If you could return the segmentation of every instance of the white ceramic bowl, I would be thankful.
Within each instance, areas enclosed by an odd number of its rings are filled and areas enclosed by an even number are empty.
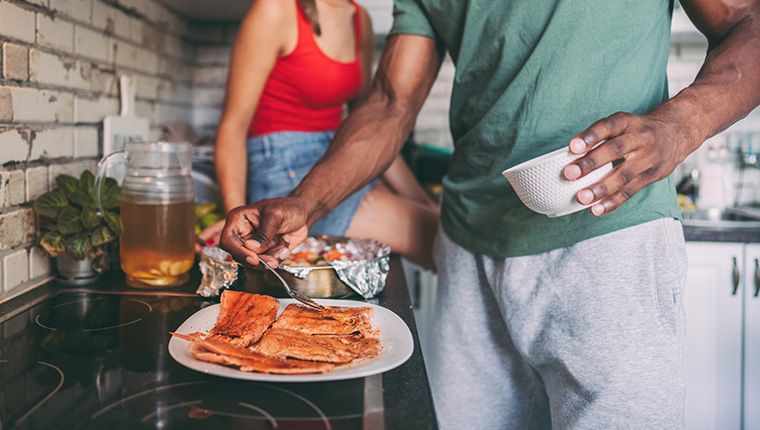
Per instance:
[[[502,173],[523,203],[531,210],[549,217],[557,217],[567,215],[581,210],[592,205],[583,205],[577,201],[576,195],[578,191],[601,180],[604,176],[612,170],[612,162],[575,181],[566,180],[562,173],[565,166],[574,160],[578,159],[582,155],[572,154],[566,146],[557,150],[527,161],[504,171]]]

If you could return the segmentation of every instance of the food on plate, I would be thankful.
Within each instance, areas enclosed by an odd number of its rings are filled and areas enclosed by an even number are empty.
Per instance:
[[[314,335],[346,335],[356,333],[369,337],[377,337],[376,331],[371,325],[372,307],[354,307],[350,308],[332,307],[327,307],[322,310],[316,310],[297,304],[289,304],[272,326],[276,328],[282,328],[294,330]]]
[[[222,295],[219,315],[215,326],[211,329],[212,333],[232,338],[231,343],[236,346],[245,347],[259,340],[264,333],[274,321],[280,304],[274,297],[227,290]]]
[[[294,330],[273,328],[268,330],[255,346],[253,350],[269,356],[343,364],[348,363],[358,358],[371,358],[379,354],[379,340],[371,338],[364,338],[360,335],[334,336],[316,336]]]
[[[328,307],[322,310],[314,310],[293,304],[287,306],[280,317],[275,319],[280,303],[273,297],[227,290],[222,294],[220,310],[216,323],[209,333],[199,332],[187,334],[172,333],[172,335],[191,342],[188,351],[194,359],[238,368],[242,371],[278,374],[303,374],[328,372],[338,367],[361,362],[376,357],[382,350],[378,330],[372,327],[372,308],[366,307],[347,308],[337,307]]]
[[[239,367],[243,371],[248,371],[264,373],[293,374],[316,373],[322,373],[335,367],[329,363],[284,359],[265,355],[245,349],[232,346],[226,338],[214,335],[200,336],[197,333],[191,336],[187,336],[174,333],[173,335],[193,342],[189,348],[190,355],[197,359],[214,363]]]

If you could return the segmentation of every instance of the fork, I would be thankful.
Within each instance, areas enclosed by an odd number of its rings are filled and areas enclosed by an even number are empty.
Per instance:
[[[310,308],[317,310],[322,310],[325,308],[308,297],[292,289],[282,276],[263,259],[259,258],[260,263],[276,276],[281,283],[288,296],[300,302]],[[244,241],[237,232],[233,232],[235,239],[239,241],[241,245],[246,246]]]

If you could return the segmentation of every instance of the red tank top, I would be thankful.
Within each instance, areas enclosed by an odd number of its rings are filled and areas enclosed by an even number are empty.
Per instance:
[[[342,120],[344,104],[357,96],[361,90],[363,78],[360,54],[361,36],[361,11],[359,6],[352,0],[355,9],[355,35],[356,57],[354,61],[346,63],[334,60],[325,55],[316,43],[312,29],[298,2],[298,41],[294,51],[278,59],[267,81],[249,129],[249,136],[253,136],[280,131],[327,131],[337,129]]]

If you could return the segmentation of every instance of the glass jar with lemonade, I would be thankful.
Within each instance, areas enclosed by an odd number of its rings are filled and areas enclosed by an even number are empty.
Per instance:
[[[158,288],[176,286],[186,282],[195,257],[194,252],[195,237],[194,188],[191,174],[192,146],[186,143],[148,142],[129,142],[122,151],[108,155],[100,162],[96,184],[96,190],[105,175],[110,161],[119,156],[126,161],[126,174],[122,185],[121,210],[122,234],[120,238],[120,264],[127,277],[127,284],[137,288]]]

